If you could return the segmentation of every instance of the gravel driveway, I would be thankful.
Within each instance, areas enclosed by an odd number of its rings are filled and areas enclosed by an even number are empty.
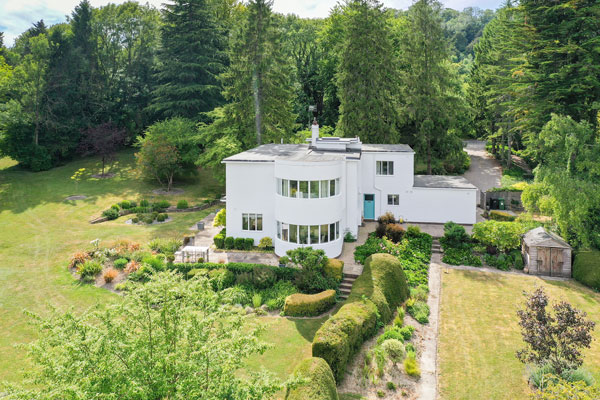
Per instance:
[[[484,192],[493,187],[500,187],[501,182],[502,170],[499,162],[486,152],[485,147],[485,142],[476,140],[467,140],[465,150],[471,157],[471,164],[469,169],[464,175],[467,180]]]

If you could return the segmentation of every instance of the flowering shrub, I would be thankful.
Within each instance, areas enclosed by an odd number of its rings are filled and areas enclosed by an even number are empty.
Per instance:
[[[69,268],[74,268],[81,264],[86,263],[84,262],[90,259],[89,253],[85,252],[75,252],[71,257],[69,264]]]
[[[128,274],[132,273],[136,271],[140,268],[141,264],[138,262],[134,260],[132,260],[126,265],[125,270],[125,272]]]
[[[104,272],[103,277],[106,283],[110,283],[111,282],[118,276],[118,271],[112,267]]]

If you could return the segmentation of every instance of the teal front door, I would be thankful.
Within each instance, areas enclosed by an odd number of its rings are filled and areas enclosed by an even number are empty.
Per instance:
[[[374,194],[364,194],[364,219],[368,219],[373,220],[375,216],[375,207]]]

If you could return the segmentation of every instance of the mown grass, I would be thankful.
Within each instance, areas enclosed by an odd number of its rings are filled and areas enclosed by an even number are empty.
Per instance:
[[[531,292],[538,286],[544,286],[552,300],[563,299],[586,312],[597,324],[591,349],[585,351],[585,367],[600,381],[600,295],[573,281],[566,282],[548,281],[536,277],[453,270],[449,269],[447,274],[442,272],[442,291],[438,357],[439,357],[440,397],[447,400],[456,399],[526,399],[529,392],[527,381],[528,369],[515,357],[515,352],[523,346],[516,312],[525,302],[525,292]]]
[[[21,381],[23,370],[29,368],[24,350],[14,346],[34,340],[34,332],[22,310],[43,314],[50,305],[65,310],[71,307],[80,312],[93,305],[118,300],[117,296],[103,289],[77,283],[66,269],[68,258],[76,250],[90,247],[89,241],[99,238],[104,243],[123,238],[144,243],[155,237],[182,237],[192,225],[211,211],[172,214],[173,221],[166,224],[147,226],[125,225],[126,216],[106,223],[91,225],[88,221],[115,202],[125,199],[153,199],[166,198],[174,204],[180,199],[185,199],[192,204],[200,203],[204,198],[212,199],[223,192],[223,185],[212,178],[209,173],[204,172],[175,185],[186,190],[181,196],[155,196],[150,192],[158,186],[154,182],[145,182],[135,173],[133,151],[126,151],[119,154],[115,177],[110,179],[93,179],[90,174],[98,172],[99,161],[94,158],[75,161],[49,171],[36,173],[20,170],[12,160],[5,158],[0,160],[0,380]],[[83,179],[78,183],[70,178],[79,168],[85,168]],[[64,201],[69,195],[87,195],[86,200]]]

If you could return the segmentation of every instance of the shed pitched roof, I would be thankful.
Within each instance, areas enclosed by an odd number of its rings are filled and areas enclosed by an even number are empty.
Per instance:
[[[552,233],[547,231],[542,227],[538,227],[527,232],[524,236],[524,242],[529,246],[549,247],[562,248],[571,248],[571,246],[564,240],[558,236]]]

